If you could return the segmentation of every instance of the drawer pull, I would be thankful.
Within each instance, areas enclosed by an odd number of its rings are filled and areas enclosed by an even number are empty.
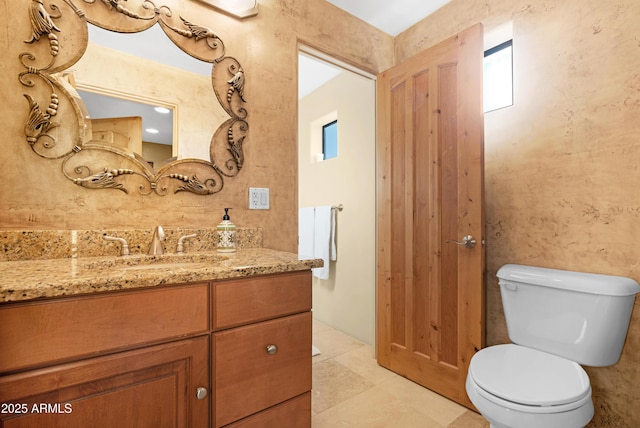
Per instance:
[[[196,396],[198,400],[202,400],[203,399],[207,396],[208,392],[206,388],[202,387],[198,387],[196,390]]]
[[[267,345],[266,349],[268,354],[271,355],[273,355],[277,353],[278,349],[276,345],[270,344],[271,345]]]

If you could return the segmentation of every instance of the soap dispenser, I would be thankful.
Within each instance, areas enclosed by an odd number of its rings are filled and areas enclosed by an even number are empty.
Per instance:
[[[218,224],[217,228],[218,238],[217,251],[227,253],[236,251],[235,240],[236,227],[230,220],[228,212],[231,208],[225,208],[225,213],[222,222]]]

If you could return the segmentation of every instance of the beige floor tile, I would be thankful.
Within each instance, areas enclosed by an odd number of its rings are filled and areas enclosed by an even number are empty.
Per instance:
[[[442,425],[447,426],[463,414],[468,409],[432,391],[402,377],[399,376],[383,383],[380,386],[393,396],[411,406],[423,412]]]
[[[384,390],[381,386],[376,386],[361,393],[323,412],[312,417],[312,428],[444,428],[444,426],[431,419],[423,412],[418,410]]]
[[[472,411],[467,411],[446,428],[490,428],[490,423],[480,415]]]
[[[313,343],[322,351],[319,356],[313,357],[312,428],[486,428],[490,425],[479,415],[421,386],[379,366],[375,360],[372,347],[357,340],[314,319],[313,328]]]
[[[335,357],[334,360],[357,373],[374,384],[379,384],[398,376],[393,372],[378,365],[373,353],[373,348],[367,344],[363,346],[351,351],[342,354]]]
[[[313,319],[312,322],[312,331],[314,335],[321,332],[329,330],[333,330],[333,329],[320,321]]]
[[[372,388],[375,385],[364,378],[341,364],[332,360],[326,360],[314,364],[312,370],[312,408],[313,412],[318,413],[322,412],[368,389]]]
[[[361,342],[337,330],[331,329],[322,329],[318,333],[314,333],[313,338],[313,345],[317,347],[320,350],[321,354],[313,357],[313,363],[329,359],[342,354],[359,348],[365,345]]]

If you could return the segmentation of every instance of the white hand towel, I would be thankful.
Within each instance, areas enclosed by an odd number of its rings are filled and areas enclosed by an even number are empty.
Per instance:
[[[328,279],[330,271],[329,262],[330,262],[331,244],[331,206],[321,206],[315,208],[315,219],[314,248],[314,257],[323,259],[325,265],[321,268],[313,268],[313,275],[321,279]]]
[[[298,229],[298,254],[300,258],[314,258],[314,232],[315,234],[314,224],[315,208],[313,207],[299,208]]]

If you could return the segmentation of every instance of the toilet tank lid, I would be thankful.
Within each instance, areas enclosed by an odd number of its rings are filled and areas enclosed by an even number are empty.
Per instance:
[[[578,272],[513,264],[506,264],[499,269],[497,273],[500,283],[504,281],[524,283],[586,293],[614,296],[629,296],[640,292],[640,285],[634,280],[627,277]]]

